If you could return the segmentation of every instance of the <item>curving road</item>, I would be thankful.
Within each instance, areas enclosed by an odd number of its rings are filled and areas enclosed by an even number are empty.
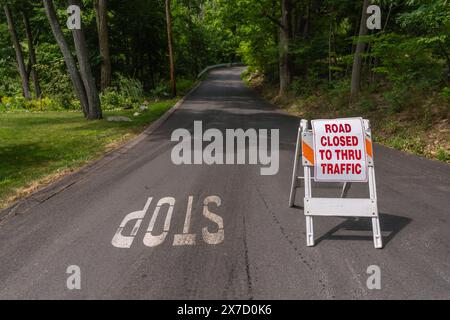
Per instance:
[[[301,207],[288,208],[288,201],[292,164],[298,119],[275,109],[242,83],[239,76],[242,68],[215,70],[165,123],[150,135],[145,135],[136,143],[109,156],[96,165],[30,198],[26,204],[3,213],[0,225],[0,299],[133,299],[381,299],[450,298],[450,166],[378,146],[374,148],[381,222],[385,247],[382,251],[373,248],[370,222],[363,219],[324,218],[315,220],[316,247],[308,248],[305,244],[305,221]],[[233,129],[237,128],[280,129],[280,170],[276,176],[261,176],[258,165],[174,165],[171,160],[172,143],[169,138],[175,129],[186,128],[192,131],[194,120],[203,120],[203,128]],[[366,285],[367,267],[378,265],[381,271],[381,290],[369,290]],[[68,290],[66,269],[72,265],[79,266],[81,274],[81,290]],[[321,185],[316,194],[339,195],[339,186]],[[171,219],[165,219],[169,206],[163,203],[159,214],[154,214],[159,199],[174,203]],[[360,185],[350,190],[349,196],[359,197],[368,190]],[[131,220],[118,230],[125,217],[132,212],[138,220]],[[132,230],[136,221],[141,221],[140,227]],[[153,235],[148,237],[149,224]],[[112,239],[117,232],[123,236]],[[148,210],[143,210],[149,198]]]

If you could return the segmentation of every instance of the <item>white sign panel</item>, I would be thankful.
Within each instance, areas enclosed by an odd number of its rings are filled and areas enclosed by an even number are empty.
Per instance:
[[[367,182],[367,162],[365,146],[365,136],[362,118],[350,118],[346,119],[313,120],[312,124],[314,147],[314,159],[315,181],[320,182]]]

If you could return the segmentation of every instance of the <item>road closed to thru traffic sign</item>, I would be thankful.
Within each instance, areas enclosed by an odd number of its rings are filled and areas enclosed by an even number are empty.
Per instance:
[[[360,118],[348,118],[346,119],[320,120],[311,120],[311,130],[307,119],[302,119],[298,130],[289,202],[290,208],[295,205],[296,188],[304,186],[303,210],[306,217],[306,234],[307,246],[314,246],[313,216],[366,217],[372,219],[373,236],[375,248],[382,248],[382,240],[378,210],[372,143],[372,136],[369,120]],[[313,165],[315,172],[314,179],[320,189],[320,182],[344,182],[340,198],[312,197],[312,176],[311,172]],[[353,182],[368,182],[369,198],[347,198],[348,192]],[[297,176],[300,162],[303,166],[303,176]]]
[[[312,125],[314,152],[314,159],[315,181],[320,182],[367,182],[367,167],[368,167],[366,155],[364,127],[362,118],[350,118],[346,119],[316,120],[311,121]]]

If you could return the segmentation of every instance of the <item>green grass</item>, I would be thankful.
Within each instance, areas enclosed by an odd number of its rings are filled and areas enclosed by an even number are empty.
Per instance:
[[[128,116],[132,122],[109,122],[105,120],[91,121],[85,120],[80,112],[54,112],[32,113],[19,112],[7,113],[0,113],[0,208],[4,207],[24,190],[45,177],[56,174],[65,170],[77,168],[91,160],[98,158],[113,145],[130,139],[139,133],[150,123],[157,119],[174,104],[176,100],[168,100],[149,105],[151,110],[136,117],[133,116],[134,110],[104,112],[104,118],[111,116]]]

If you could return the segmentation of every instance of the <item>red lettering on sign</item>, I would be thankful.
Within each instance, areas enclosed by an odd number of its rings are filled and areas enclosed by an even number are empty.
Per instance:
[[[342,124],[336,125],[338,124],[325,124],[325,132],[328,133],[347,133],[351,132],[351,126],[348,124]]]
[[[367,170],[364,128],[364,124],[361,118],[349,118],[345,119],[315,120],[312,122],[315,162],[314,166],[315,174],[315,181],[367,181],[366,169]]]
[[[337,160],[361,160],[362,158],[362,154],[361,150],[356,150],[352,149],[346,150],[341,150],[337,149],[339,150],[335,150],[337,158]]]
[[[361,174],[361,164],[357,163],[338,163],[334,164],[326,163],[322,163],[321,165],[322,173],[325,174],[356,174]]]
[[[354,136],[332,136],[334,137],[326,136],[322,136],[320,141],[322,146],[357,146],[358,144],[358,137]]]
[[[331,150],[319,150],[321,160],[327,159],[325,160],[331,160],[332,158],[332,154]]]

